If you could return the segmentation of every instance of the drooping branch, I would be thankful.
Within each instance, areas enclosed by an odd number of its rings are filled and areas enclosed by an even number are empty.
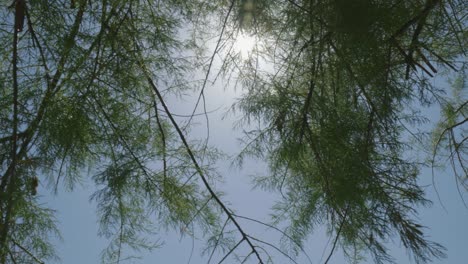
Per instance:
[[[346,222],[347,214],[348,209],[346,209],[346,210],[340,224],[337,232],[336,235],[332,248],[324,264],[328,264],[334,252],[338,242],[339,238],[341,234],[342,229]]]
[[[191,148],[188,143],[186,138],[178,124],[175,120],[170,111],[165,101],[154,82],[150,75],[149,71],[143,63],[140,63],[140,67],[144,74],[148,83],[158,98],[161,104],[164,109],[177,133],[185,148],[193,164],[205,187],[216,202],[220,206],[222,210],[228,217],[232,222],[241,235],[242,239],[247,243],[254,253],[258,259],[259,263],[263,264],[264,263],[259,253],[253,243],[250,236],[247,235],[247,234],[238,222],[232,213],[221,200],[212,188],[208,181],[206,176],[194,155]]]

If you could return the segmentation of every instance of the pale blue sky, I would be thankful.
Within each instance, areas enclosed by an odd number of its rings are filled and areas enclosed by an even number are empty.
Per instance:
[[[444,209],[438,199],[432,181],[431,170],[425,169],[421,173],[420,183],[427,186],[427,198],[435,202],[431,208],[421,208],[419,218],[421,223],[428,227],[426,234],[433,240],[447,247],[448,258],[434,261],[434,263],[449,264],[464,264],[468,258],[467,244],[468,240],[468,209],[465,208],[458,192],[454,178],[448,172],[438,172],[434,178]],[[88,202],[94,186],[89,182],[82,188],[77,188],[73,193],[59,192],[59,196],[44,195],[44,202],[56,210],[63,237],[63,242],[57,241],[57,248],[63,264],[99,263],[100,254],[107,244],[105,239],[97,237],[97,221],[94,204]],[[266,166],[258,160],[248,160],[244,165],[244,170],[239,170],[231,167],[228,160],[219,164],[219,169],[226,182],[215,184],[215,189],[227,193],[223,199],[229,206],[241,215],[269,222],[269,210],[274,201],[278,197],[274,194],[252,189],[249,175],[266,172]],[[233,131],[232,124],[236,117],[231,115],[225,117],[224,113],[233,100],[234,92],[224,91],[219,84],[207,89],[207,110],[222,108],[210,115],[210,144],[220,147],[230,155],[239,152],[239,145],[237,139],[240,135],[240,131]],[[162,247],[149,254],[144,253],[141,259],[128,263],[188,263],[193,243],[194,251],[190,264],[205,264],[208,258],[199,256],[204,243],[200,233],[196,234],[197,239],[193,240],[187,236],[183,237],[177,232],[163,230],[159,237],[165,243]],[[325,249],[328,240],[322,229],[317,229],[305,244],[305,248],[313,263],[320,264],[325,260],[331,247],[330,245]],[[240,221],[246,230],[269,242],[277,244],[279,237],[278,233],[248,221]],[[398,263],[413,263],[396,236],[388,245]],[[171,109],[177,109],[177,113],[190,113],[193,105],[188,99],[182,103],[172,102]],[[196,120],[202,124],[189,135],[190,140],[206,136],[202,117]],[[337,264],[346,263],[339,249],[329,262]],[[277,263],[292,263],[270,248],[270,253],[277,258]],[[435,122],[438,118],[436,111],[430,111],[431,119]],[[308,263],[303,256],[298,259],[298,263]],[[468,196],[465,191],[461,190],[466,200]],[[370,257],[366,263],[374,263]],[[216,264],[219,258],[211,262]]]

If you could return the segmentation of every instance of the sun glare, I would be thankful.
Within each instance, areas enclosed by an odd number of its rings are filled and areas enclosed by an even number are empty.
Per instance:
[[[256,40],[255,36],[248,35],[243,33],[242,33],[238,35],[234,44],[234,48],[235,52],[240,54],[243,59],[246,59],[252,52],[255,47],[256,41]]]

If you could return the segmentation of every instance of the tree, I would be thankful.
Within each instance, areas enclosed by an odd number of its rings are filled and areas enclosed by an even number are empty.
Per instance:
[[[223,70],[237,69],[247,92],[235,107],[244,113],[246,120],[254,119],[262,121],[262,126],[246,135],[249,142],[241,156],[252,154],[264,157],[270,163],[271,175],[258,180],[259,185],[280,191],[284,196],[275,209],[291,223],[285,234],[300,250],[302,241],[316,223],[326,223],[346,252],[369,250],[377,262],[392,260],[381,242],[396,232],[405,246],[421,263],[443,255],[442,247],[425,239],[421,225],[412,219],[416,205],[429,203],[417,181],[419,163],[401,156],[409,146],[402,139],[404,124],[419,121],[414,115],[407,118],[402,115],[406,104],[413,102],[432,104],[441,98],[440,93],[427,84],[427,78],[442,68],[455,69],[462,68],[454,60],[464,59],[466,34],[462,1],[384,1],[369,3],[365,1],[335,1],[331,2],[254,0],[210,1],[37,1],[15,0],[12,6],[2,5],[1,62],[0,163],[0,263],[40,263],[55,256],[47,238],[56,231],[53,212],[37,203],[36,188],[39,181],[56,190],[62,181],[71,191],[88,167],[100,189],[92,196],[98,203],[101,234],[111,239],[103,262],[119,263],[128,257],[123,250],[127,247],[152,249],[157,246],[150,234],[154,234],[154,225],[160,224],[177,229],[184,228],[194,222],[213,236],[213,251],[224,244],[220,239],[228,223],[237,231],[237,240],[226,244],[226,257],[244,243],[258,262],[263,263],[267,257],[259,249],[258,240],[245,232],[238,219],[210,185],[216,173],[212,165],[220,153],[202,143],[190,142],[188,130],[178,124],[165,100],[166,96],[194,88],[186,77],[195,63],[188,54],[196,49],[201,36],[183,39],[189,24],[200,30],[212,30],[205,25],[215,18],[222,22],[216,31],[218,38],[200,93],[201,100],[216,55],[225,55]],[[226,51],[233,42],[233,37],[241,31],[251,32],[264,40],[248,60]],[[464,123],[466,102],[444,101],[459,121],[445,123],[440,138]],[[463,139],[447,141],[460,155],[451,155],[463,166]],[[159,222],[141,221],[151,216]]]
[[[122,246],[153,248],[156,244],[145,240],[152,231],[152,223],[143,221],[145,215],[154,215],[168,226],[184,226],[194,220],[202,226],[213,226],[216,220],[209,193],[200,189],[192,175],[197,172],[203,175],[210,165],[189,165],[196,154],[195,145],[189,156],[184,149],[190,146],[179,141],[161,105],[162,92],[155,85],[163,85],[166,89],[176,86],[186,87],[186,82],[180,78],[187,63],[173,55],[186,45],[175,39],[177,29],[192,8],[189,3],[171,2],[150,4],[144,1],[104,1],[100,2],[76,1],[76,8],[69,8],[69,1],[15,1],[16,6],[21,5],[25,14],[2,6],[2,58],[1,165],[0,206],[1,218],[0,233],[1,263],[35,263],[54,256],[47,237],[56,231],[52,212],[38,204],[35,194],[38,180],[54,190],[63,182],[71,190],[87,168],[93,168],[95,182],[102,188],[92,197],[98,201],[101,218],[101,233],[111,240],[105,261],[120,261]],[[18,21],[26,22],[22,31],[18,27]],[[214,158],[217,153],[206,151]]]
[[[365,249],[371,253],[376,263],[393,260],[382,243],[395,233],[417,262],[425,262],[444,255],[442,246],[425,239],[422,225],[414,220],[416,206],[430,204],[417,182],[418,170],[424,164],[406,157],[404,153],[413,147],[404,140],[406,125],[425,121],[415,114],[405,115],[412,104],[427,105],[441,102],[446,120],[437,131],[436,150],[447,141],[450,158],[459,165],[460,179],[466,180],[466,136],[462,127],[466,120],[466,99],[463,95],[466,58],[466,26],[464,4],[456,1],[411,1],[403,3],[395,1],[337,1],[329,2],[307,1],[256,1],[259,11],[251,30],[266,40],[241,71],[252,73],[242,75],[248,92],[238,103],[236,108],[244,113],[246,122],[262,123],[259,127],[246,135],[247,146],[243,153],[263,157],[270,163],[271,175],[258,179],[258,185],[281,192],[283,199],[276,206],[278,222],[286,220],[289,224],[288,234],[300,242],[318,224],[326,222],[330,232],[335,233],[335,245],[340,244],[350,257],[356,254],[352,251]],[[460,71],[462,80],[457,79],[458,93],[454,101],[443,99],[443,92],[428,84],[428,79],[443,69]],[[273,65],[273,70],[264,70],[267,64]],[[453,133],[457,126],[461,131]]]

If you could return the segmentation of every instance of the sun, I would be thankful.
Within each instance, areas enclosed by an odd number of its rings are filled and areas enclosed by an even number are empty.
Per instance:
[[[244,59],[248,58],[251,54],[255,47],[257,42],[256,37],[253,35],[249,35],[244,33],[239,33],[235,41],[233,48],[236,54],[240,54],[240,56]]]

